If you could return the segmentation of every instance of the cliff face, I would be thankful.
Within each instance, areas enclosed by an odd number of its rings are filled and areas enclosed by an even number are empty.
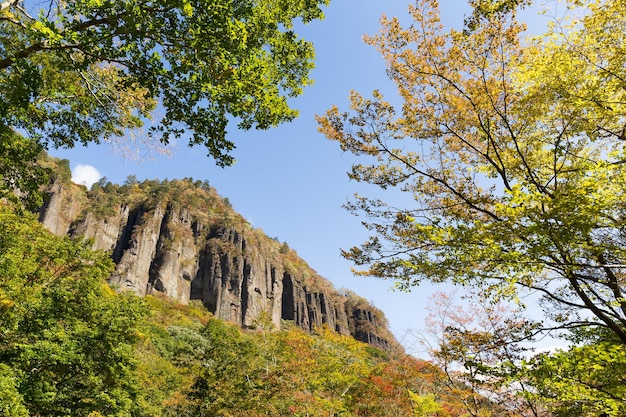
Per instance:
[[[285,319],[309,331],[324,324],[340,333],[385,349],[391,348],[395,343],[382,313],[354,294],[337,292],[328,281],[318,275],[287,246],[267,237],[258,229],[254,229],[208,186],[184,180],[168,182],[149,181],[124,185],[100,184],[90,191],[72,184],[52,184],[49,188],[49,199],[40,212],[40,221],[55,234],[91,239],[95,248],[109,252],[117,267],[110,278],[110,285],[142,295],[160,292],[182,303],[198,299],[218,318],[237,323],[246,328],[256,327],[259,320],[269,320],[278,330]]]

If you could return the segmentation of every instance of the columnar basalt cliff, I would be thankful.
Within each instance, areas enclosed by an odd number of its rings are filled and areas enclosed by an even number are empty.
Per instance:
[[[218,318],[237,323],[245,328],[254,328],[261,318],[270,318],[274,327],[279,329],[284,321],[291,321],[308,331],[324,325],[340,333],[385,349],[396,345],[382,312],[351,292],[335,290],[329,282],[317,274],[285,244],[265,236],[262,230],[253,228],[239,215],[205,182],[186,180],[129,182],[122,186],[101,182],[88,191],[84,187],[56,182],[49,187],[49,198],[40,213],[41,222],[54,233],[91,239],[94,248],[109,252],[116,265],[115,271],[110,278],[111,285],[122,290],[130,290],[141,296],[158,291],[182,303],[197,299]]]

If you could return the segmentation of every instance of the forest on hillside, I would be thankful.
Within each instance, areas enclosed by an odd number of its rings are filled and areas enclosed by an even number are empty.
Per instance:
[[[46,416],[475,416],[626,416],[626,171],[626,49],[626,10],[622,0],[563,0],[542,35],[530,36],[518,15],[541,4],[532,0],[471,0],[463,28],[449,29],[441,25],[439,1],[417,0],[408,7],[408,19],[382,16],[380,32],[364,39],[379,52],[398,94],[395,106],[378,89],[367,95],[352,91],[348,110],[335,106],[317,117],[320,132],[356,161],[347,175],[371,194],[355,195],[346,207],[361,218],[370,238],[342,253],[354,263],[358,275],[392,280],[399,289],[408,290],[423,282],[456,284],[474,295],[467,310],[443,293],[431,305],[429,362],[365,344],[320,326],[311,333],[285,322],[279,329],[262,315],[246,331],[217,319],[195,302],[181,306],[159,296],[139,297],[106,284],[114,269],[110,254],[94,250],[88,240],[57,236],[44,229],[33,213],[44,204],[44,191],[62,173],[45,155],[45,150],[94,143],[131,141],[140,130],[147,141],[165,146],[182,139],[192,146],[202,146],[218,166],[230,166],[235,143],[228,130],[270,129],[299,115],[290,102],[309,84],[315,56],[313,46],[295,32],[299,25],[322,19],[329,0],[74,0],[62,1],[0,0],[0,413],[9,417]],[[532,346],[548,336],[562,342],[562,350],[536,352]],[[105,216],[120,195],[104,193],[96,216]],[[385,199],[389,189],[405,195],[401,206]],[[101,184],[118,191],[125,186]]]
[[[2,278],[0,289],[0,335],[0,408],[3,416],[309,416],[317,415],[404,416],[421,409],[452,416],[464,414],[465,404],[471,399],[480,410],[492,410],[494,406],[469,389],[452,387],[442,371],[431,363],[397,352],[384,351],[322,327],[312,334],[292,324],[284,323],[282,331],[276,331],[269,317],[261,315],[253,329],[244,332],[236,325],[214,318],[201,303],[178,304],[162,296],[141,298],[132,294],[114,292],[105,282],[114,267],[108,254],[91,250],[88,242],[56,236],[46,230],[33,215],[15,213],[13,208],[3,204],[0,210],[0,271]]]

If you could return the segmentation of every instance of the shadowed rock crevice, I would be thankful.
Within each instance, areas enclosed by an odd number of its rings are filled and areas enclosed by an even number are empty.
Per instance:
[[[127,221],[121,229],[121,232],[117,241],[114,249],[112,253],[112,257],[113,261],[117,264],[121,261],[122,256],[130,247],[131,242],[131,238],[133,231],[139,220],[141,216],[142,212],[141,208],[135,208],[128,211]]]
[[[295,310],[294,293],[294,289],[292,281],[289,275],[285,274],[285,275],[282,281],[283,283],[282,304],[281,309],[281,316],[283,320],[294,321],[296,317]]]
[[[248,311],[249,302],[250,302],[249,298],[250,296],[249,291],[251,266],[244,260],[243,271],[241,286],[241,324],[243,327],[247,327],[245,319]]]

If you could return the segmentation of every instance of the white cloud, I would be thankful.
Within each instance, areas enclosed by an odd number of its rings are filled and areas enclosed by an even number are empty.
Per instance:
[[[88,165],[79,164],[72,169],[72,180],[74,183],[87,186],[89,188],[102,177],[99,171],[95,167]]]

